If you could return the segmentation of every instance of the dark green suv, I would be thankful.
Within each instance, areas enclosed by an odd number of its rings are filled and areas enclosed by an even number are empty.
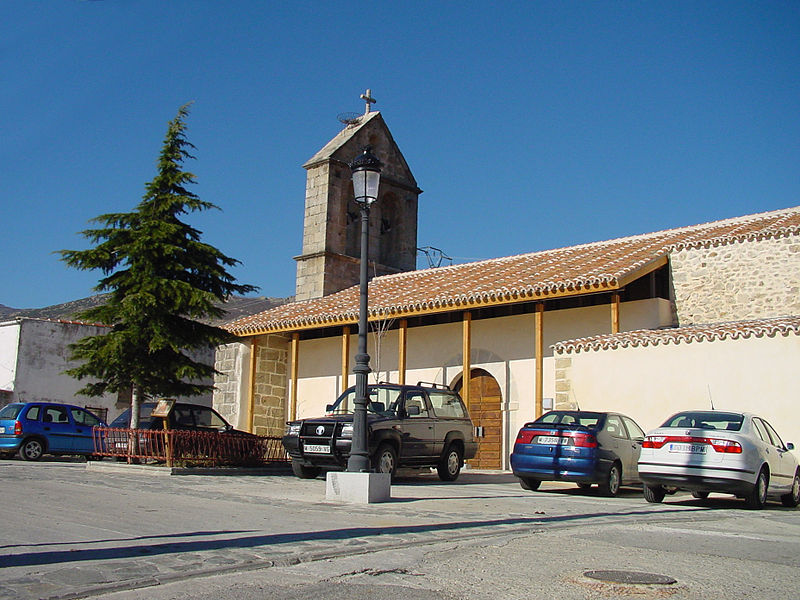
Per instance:
[[[368,431],[368,447],[373,470],[395,476],[398,468],[436,468],[440,479],[451,482],[457,478],[465,460],[475,457],[477,448],[469,415],[458,393],[444,386],[419,382],[416,386],[383,383],[368,385],[367,425]],[[351,386],[333,404],[326,406],[326,416],[288,422],[282,442],[291,459],[294,473],[301,478],[315,478],[324,468],[337,469],[346,468],[352,441],[355,388]]]

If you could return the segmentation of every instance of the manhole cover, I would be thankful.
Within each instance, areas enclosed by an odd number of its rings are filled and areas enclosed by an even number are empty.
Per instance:
[[[653,584],[668,585],[677,583],[677,580],[667,576],[656,574],[638,572],[614,570],[592,570],[584,572],[585,576],[591,578],[607,582],[629,584]]]

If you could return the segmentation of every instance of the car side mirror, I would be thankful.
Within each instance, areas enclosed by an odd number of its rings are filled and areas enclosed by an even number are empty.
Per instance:
[[[789,442],[787,442],[786,445],[787,449],[791,451],[795,449],[795,445],[793,443]]]
[[[418,406],[411,406],[406,409],[406,412],[407,416],[416,416],[420,415],[420,407]]]
[[[325,410],[327,412],[332,412],[334,405],[332,404],[327,404]]]

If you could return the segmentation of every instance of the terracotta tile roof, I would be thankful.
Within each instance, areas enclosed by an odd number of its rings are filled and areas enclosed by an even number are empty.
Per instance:
[[[374,278],[369,285],[370,319],[400,317],[574,295],[617,289],[665,263],[669,251],[683,248],[726,244],[740,241],[800,234],[800,207],[599,242],[445,267],[413,271]],[[231,322],[226,328],[238,335],[251,335],[273,331],[288,331],[358,322],[358,285],[321,298],[288,304]]]
[[[766,336],[773,337],[779,334],[785,336],[791,334],[800,335],[800,316],[783,317],[681,327],[671,329],[639,330],[613,334],[608,334],[563,341],[552,346],[556,354],[567,354],[585,351],[592,351],[665,344],[674,344],[731,339],[744,339],[754,337],[760,338]]]

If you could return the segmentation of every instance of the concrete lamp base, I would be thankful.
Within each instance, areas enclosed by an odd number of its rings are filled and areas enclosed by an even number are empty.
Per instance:
[[[326,478],[326,500],[360,504],[384,502],[391,499],[391,475],[387,473],[328,472]]]

